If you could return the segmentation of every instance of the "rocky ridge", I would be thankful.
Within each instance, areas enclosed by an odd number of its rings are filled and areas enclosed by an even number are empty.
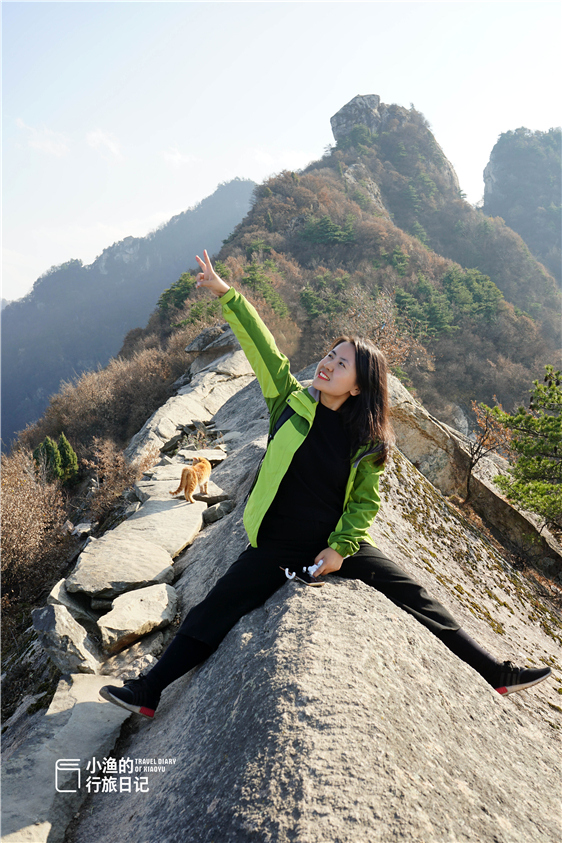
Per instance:
[[[334,115],[330,119],[333,134],[336,142],[348,135],[354,128],[361,125],[365,126],[374,134],[384,131],[389,123],[394,120],[400,124],[408,120],[408,110],[400,106],[393,104],[389,105],[381,103],[380,96],[374,95],[357,95],[345,105]],[[460,187],[456,173],[453,167],[443,153],[443,172],[452,188],[460,193]],[[379,206],[375,198],[375,206]]]
[[[444,496],[461,491],[467,475],[462,435],[434,420],[394,378],[390,389],[399,447],[385,473],[382,508],[371,531],[378,545],[452,609],[463,626],[498,657],[553,665],[555,681],[504,701],[421,626],[365,585],[336,579],[319,591],[289,583],[263,607],[242,620],[206,664],[167,689],[155,723],[145,724],[118,748],[122,756],[141,758],[177,757],[173,767],[149,776],[150,793],[98,793],[66,843],[96,843],[121,837],[144,841],[268,840],[349,841],[407,839],[432,843],[478,839],[482,841],[557,840],[556,790],[560,772],[556,745],[560,721],[560,617],[535,579],[513,569],[485,536],[463,518]],[[87,547],[70,577],[56,587],[35,622],[53,660],[66,658],[65,676],[38,730],[8,749],[4,780],[4,838],[9,843],[63,840],[69,822],[86,794],[45,793],[35,802],[20,798],[38,774],[52,780],[53,754],[44,748],[65,730],[65,753],[82,758],[109,753],[127,713],[99,701],[96,693],[108,675],[124,678],[151,664],[167,642],[157,614],[150,627],[110,621],[116,604],[153,588],[174,591],[182,616],[200,600],[245,545],[242,506],[267,435],[267,410],[252,374],[224,329],[208,343],[220,343],[192,364],[191,380],[147,424],[129,446],[133,457],[157,441],[164,446],[176,437],[178,424],[198,426],[206,421],[223,434],[212,476],[212,496],[198,505],[169,499],[189,455],[181,446],[136,487],[141,506],[130,519]],[[535,557],[538,567],[560,580],[560,557],[552,542],[543,542]],[[490,461],[479,471],[480,486],[499,501],[488,476],[499,469]],[[202,530],[203,513],[226,504],[231,513]],[[56,641],[46,635],[53,618],[65,617]],[[186,407],[207,407],[208,419],[190,415]],[[517,513],[523,536],[534,526]],[[166,608],[168,624],[175,612],[173,597]],[[104,613],[93,609],[93,600],[106,601]],[[104,624],[113,637],[104,642],[101,633]],[[73,721],[81,739],[72,737]]]

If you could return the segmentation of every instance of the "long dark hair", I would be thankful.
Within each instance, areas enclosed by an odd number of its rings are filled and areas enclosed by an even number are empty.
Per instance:
[[[375,448],[380,462],[385,462],[394,444],[394,434],[390,418],[387,381],[388,369],[385,356],[373,343],[366,339],[354,336],[340,336],[332,345],[330,351],[345,341],[351,343],[355,349],[356,380],[360,390],[359,395],[348,397],[340,410],[351,435],[353,454],[363,447],[368,449]]]

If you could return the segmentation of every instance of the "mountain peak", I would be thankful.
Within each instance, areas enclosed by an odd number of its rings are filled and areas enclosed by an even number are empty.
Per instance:
[[[400,110],[403,118],[407,113],[406,109],[396,106],[388,106],[381,102],[380,96],[373,94],[369,95],[357,95],[339,110],[330,120],[336,142],[350,133],[355,126],[365,125],[373,132],[377,132],[386,125],[391,116],[398,116],[393,112]]]

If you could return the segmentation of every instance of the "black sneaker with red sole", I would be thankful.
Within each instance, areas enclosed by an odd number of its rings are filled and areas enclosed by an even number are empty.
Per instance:
[[[545,668],[534,669],[530,668],[518,668],[508,661],[506,661],[498,667],[497,673],[488,680],[498,693],[505,695],[524,690],[537,684],[548,678],[551,674],[551,668]]]
[[[150,686],[145,677],[141,675],[136,679],[127,680],[122,687],[109,685],[101,687],[99,694],[105,700],[130,711],[151,719],[155,714],[161,695]]]

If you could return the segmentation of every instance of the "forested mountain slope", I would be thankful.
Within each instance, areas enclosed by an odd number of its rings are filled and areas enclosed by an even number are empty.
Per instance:
[[[561,297],[554,279],[532,255],[523,240],[500,219],[490,218],[463,200],[455,174],[419,111],[381,104],[378,96],[356,97],[332,118],[337,146],[301,172],[283,172],[256,188],[254,205],[217,255],[220,271],[251,294],[262,298],[274,332],[297,366],[307,365],[331,337],[347,331],[368,334],[388,352],[396,372],[408,375],[427,407],[451,424],[469,413],[471,399],[492,403],[495,395],[508,409],[522,401],[547,362],[559,365]],[[209,303],[206,312],[192,276],[185,275],[163,294],[142,338],[157,335],[163,341],[177,324],[198,317],[218,318],[217,304]],[[135,346],[130,337],[124,351],[130,354]]]
[[[31,292],[21,300],[9,304],[2,312],[2,441],[7,446],[15,433],[43,414],[50,394],[57,392],[61,381],[106,364],[118,351],[128,330],[145,323],[159,296],[186,268],[186,256],[192,254],[203,240],[215,251],[248,210],[254,182],[237,179],[221,186],[197,206],[174,217],[162,227],[143,238],[128,237],[108,248],[89,266],[83,266],[81,260],[72,260],[47,272],[37,280]]]
[[[508,226],[520,234],[532,252],[560,282],[561,278],[561,128],[552,128],[547,132],[533,131],[522,127],[502,134],[492,150],[489,162],[484,172],[485,186],[483,211],[488,215],[502,217]]]

